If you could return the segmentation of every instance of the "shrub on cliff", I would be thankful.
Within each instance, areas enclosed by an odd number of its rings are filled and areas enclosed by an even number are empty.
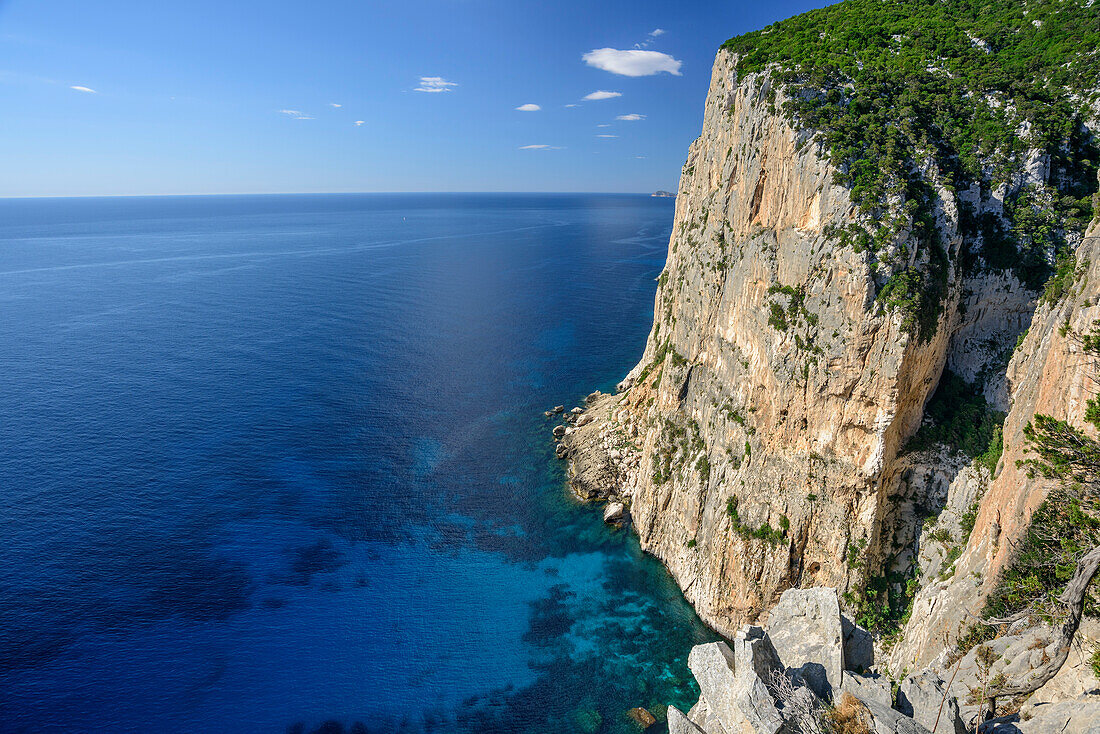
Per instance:
[[[1079,238],[1090,217],[1100,154],[1084,123],[1100,94],[1100,5],[1088,0],[893,0],[846,0],[726,41],[724,47],[738,53],[740,74],[769,69],[790,94],[784,111],[797,126],[813,130],[864,216],[859,224],[829,230],[838,243],[869,251],[879,273],[879,287],[890,284],[886,304],[905,313],[905,328],[927,340],[935,332],[946,268],[932,207],[931,183],[942,184],[959,210],[960,228],[969,239],[961,265],[1013,271],[1029,288],[1038,289],[1051,272],[1051,263]],[[1049,184],[1020,186],[1028,152],[1033,147],[1051,156]],[[1005,183],[1004,215],[975,217],[971,200],[953,193],[973,189],[983,200]],[[902,240],[909,244],[887,256],[886,245]]]

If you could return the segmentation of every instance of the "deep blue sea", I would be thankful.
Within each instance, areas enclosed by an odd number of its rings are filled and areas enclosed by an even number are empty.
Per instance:
[[[594,388],[611,389],[641,355],[673,217],[672,199],[603,195],[299,195],[0,200],[0,730],[7,732],[628,732],[627,708],[689,702],[698,694],[685,664],[690,645],[712,639],[659,563],[641,553],[632,534],[603,527],[598,507],[578,505],[568,496],[542,411],[556,404],[576,405]]]

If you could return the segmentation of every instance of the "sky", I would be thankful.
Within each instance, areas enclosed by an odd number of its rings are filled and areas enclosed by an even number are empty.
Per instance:
[[[231,0],[172,2],[105,0],[0,0],[0,197],[45,196],[404,191],[631,192],[675,189],[688,144],[698,135],[714,54],[725,39],[824,4],[821,0],[731,1],[726,2],[430,0]]]

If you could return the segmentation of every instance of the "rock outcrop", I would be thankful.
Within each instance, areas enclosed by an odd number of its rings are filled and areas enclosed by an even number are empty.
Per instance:
[[[766,72],[738,77],[735,56],[722,50],[715,61],[701,137],[692,144],[682,176],[667,264],[659,280],[654,323],[643,357],[614,395],[599,396],[588,408],[594,418],[565,437],[573,487],[579,496],[626,498],[643,547],[663,560],[703,619],[725,635],[762,616],[788,587],[830,585],[846,593],[862,589],[868,576],[893,570],[898,546],[912,547],[924,517],[943,508],[953,476],[938,480],[944,491],[919,497],[922,515],[897,509],[914,463],[899,454],[921,422],[924,407],[947,363],[966,375],[981,372],[1028,327],[1033,296],[1006,275],[967,275],[951,266],[939,327],[927,338],[916,338],[900,315],[877,302],[876,267],[865,252],[835,244],[829,233],[858,217],[848,189],[834,182],[836,172],[819,146],[778,112],[785,99]],[[963,244],[954,199],[943,192],[934,205],[947,248],[957,255]]]
[[[855,165],[789,112],[807,100],[838,91],[801,88],[772,64],[739,65],[738,55],[724,49],[716,55],[700,137],[691,144],[681,177],[666,265],[658,280],[653,326],[643,356],[612,395],[590,395],[583,413],[568,412],[556,453],[569,461],[570,486],[580,499],[608,499],[638,534],[643,548],[663,561],[701,617],[724,636],[771,650],[800,695],[826,700],[848,693],[884,731],[911,726],[958,734],[979,714],[973,699],[978,664],[955,646],[976,625],[1052,483],[1028,470],[1024,429],[1037,413],[1052,415],[1097,434],[1084,420],[1088,400],[1097,394],[1097,346],[1087,353],[1082,339],[1100,324],[1100,221],[1082,234],[1083,216],[1071,226],[1049,221],[1045,243],[1038,231],[998,239],[1019,223],[1018,211],[1037,217],[1071,213],[1096,166],[1065,139],[1057,149],[1022,122],[1014,132],[1013,150],[986,171],[964,174],[919,142],[898,177],[919,180],[920,195],[901,194],[876,210],[899,217],[873,249],[837,234],[862,228],[874,206],[859,198],[849,166]],[[777,719],[738,671],[734,648],[714,648],[704,675],[738,688],[739,703],[722,699],[711,683],[693,711],[669,719],[680,731],[720,731],[732,726],[773,727]],[[932,424],[930,398],[957,379],[997,422],[996,442],[965,453],[920,428]],[[1066,672],[1031,699],[1049,707],[1077,698],[1090,684],[1082,653],[1073,654]],[[1004,675],[1035,668],[1037,630],[1001,630]],[[913,298],[891,301],[888,285],[900,273],[911,273],[926,288],[935,274],[935,300],[916,328]],[[879,665],[904,687],[896,711],[889,688],[873,675],[876,643],[840,612],[879,624]],[[1076,120],[1073,135],[1090,139],[1100,113],[1094,106],[1091,121]],[[1053,289],[1036,279],[1054,264],[1060,280]],[[882,646],[884,625],[892,631],[889,650]],[[752,56],[752,47],[731,41],[730,46]],[[796,52],[812,42],[798,35]]]
[[[827,733],[846,716],[862,717],[867,731],[895,734],[927,734],[930,728],[893,707],[889,686],[884,680],[865,678],[844,670],[841,617],[835,588],[787,591],[768,630],[747,625],[738,632],[731,646],[721,642],[699,645],[689,655],[689,666],[701,689],[700,700],[687,715],[670,706],[668,713],[669,734],[766,734]],[[839,665],[836,688],[822,692],[815,681],[806,675],[807,671],[827,671],[835,665]],[[931,704],[923,696],[918,700],[918,715],[925,716]],[[949,699],[945,692],[937,705]],[[797,646],[791,643],[796,636],[801,638]]]

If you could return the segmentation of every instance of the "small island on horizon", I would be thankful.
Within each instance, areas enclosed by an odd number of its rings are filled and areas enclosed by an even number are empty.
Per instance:
[[[652,197],[673,198],[677,197],[675,193],[663,190],[658,190],[651,194]]]

